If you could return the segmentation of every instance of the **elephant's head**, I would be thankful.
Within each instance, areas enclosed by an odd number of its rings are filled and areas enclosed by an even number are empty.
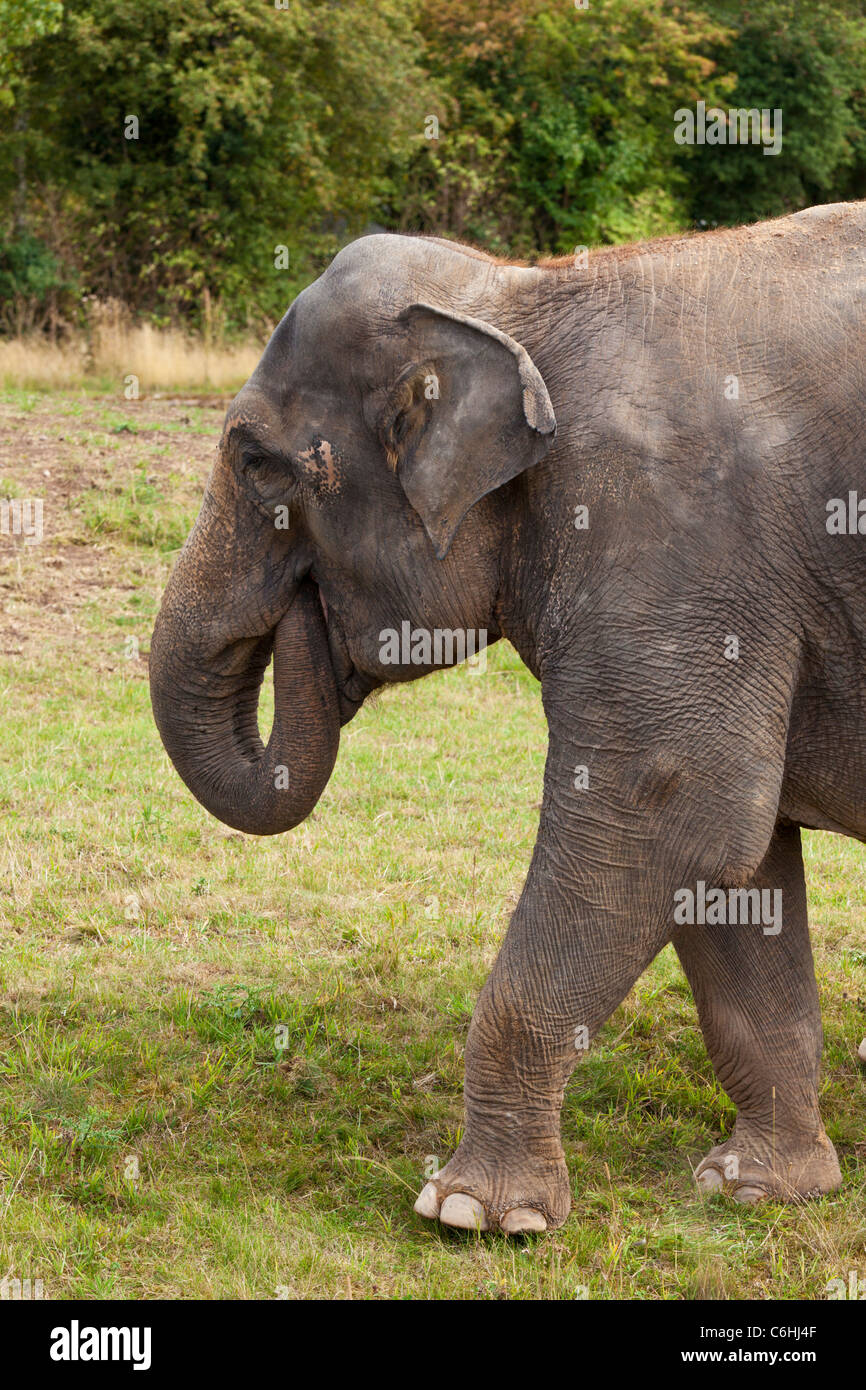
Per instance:
[[[556,426],[546,386],[524,346],[484,318],[460,310],[496,307],[489,285],[506,274],[484,259],[424,239],[373,235],[353,244],[290,306],[251,378],[231,405],[199,517],[171,575],[153,636],[150,660],[152,704],[161,736],[174,765],[197,798],[222,821],[253,834],[286,831],[308,816],[332,773],[340,731],[375,686],[421,674],[427,668],[384,664],[380,634],[384,629],[487,628],[492,634],[504,511],[491,494],[540,459],[549,446]],[[257,697],[271,653],[274,658],[275,717],[267,748],[258,736]]]

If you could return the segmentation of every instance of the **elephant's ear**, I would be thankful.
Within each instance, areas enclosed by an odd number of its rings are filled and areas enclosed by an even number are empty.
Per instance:
[[[546,385],[527,351],[516,340],[486,322],[416,302],[399,316],[409,328],[414,357],[390,392],[380,423],[381,438],[410,503],[420,515],[440,559],[445,557],[462,518],[476,502],[541,459],[552,443],[557,425]]]

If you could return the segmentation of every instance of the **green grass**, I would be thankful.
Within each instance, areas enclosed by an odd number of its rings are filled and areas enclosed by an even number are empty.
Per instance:
[[[132,481],[125,486],[117,485],[107,490],[96,488],[78,498],[85,526],[98,535],[114,535],[130,544],[156,548],[162,552],[175,552],[181,548],[195,518],[188,509],[173,502],[148,476],[148,460],[144,459],[138,464]],[[169,476],[168,486],[176,485],[177,479]]]
[[[696,1195],[690,1169],[732,1124],[733,1110],[712,1076],[687,985],[672,950],[664,951],[603,1031],[571,1082],[562,1121],[575,1202],[568,1224],[551,1236],[517,1242],[445,1232],[414,1217],[411,1204],[433,1162],[447,1158],[461,1134],[462,1054],[469,1018],[527,871],[537,823],[546,739],[537,685],[508,647],[494,649],[486,675],[456,670],[384,694],[344,729],[337,769],[313,817],[290,836],[249,839],[214,822],[190,797],[165,758],[151,719],[144,661],[123,655],[131,635],[143,653],[176,540],[195,511],[221,414],[213,409],[173,433],[179,454],[141,460],[142,421],[130,407],[43,397],[25,411],[20,454],[0,453],[1,476],[35,491],[26,442],[63,423],[50,471],[70,484],[51,510],[44,544],[8,558],[0,579],[21,654],[0,658],[2,704],[0,912],[0,1274],[42,1280],[48,1297],[338,1297],[481,1298],[822,1298],[827,1280],[866,1269],[866,1096],[855,1048],[866,1031],[866,851],[855,843],[816,834],[806,837],[813,933],[826,1032],[822,1111],[846,1173],[844,1189],[816,1204],[748,1209]],[[88,489],[79,487],[77,440],[124,423],[120,453],[105,453]],[[17,400],[0,396],[0,418],[22,419]],[[166,428],[177,425],[180,408],[164,406]]]

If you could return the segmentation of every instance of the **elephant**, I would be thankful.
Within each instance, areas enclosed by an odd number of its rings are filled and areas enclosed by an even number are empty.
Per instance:
[[[473,1015],[465,1046],[465,1123],[455,1155],[421,1188],[415,1211],[446,1226],[511,1234],[556,1229],[572,1209],[559,1117],[567,1082],[590,1041],[662,948],[672,941],[692,991],[710,1062],[738,1114],[731,1134],[696,1167],[700,1189],[745,1202],[819,1197],[841,1184],[840,1165],[818,1109],[822,1025],[808,929],[801,827],[866,838],[866,202],[820,206],[747,227],[692,233],[525,264],[434,236],[375,233],[351,242],[293,302],[229,410],[198,518],[169,578],[151,641],[152,711],[169,758],[193,795],[218,819],[252,836],[286,832],[310,814],[331,775],[343,727],[375,689],[437,669],[431,652],[383,651],[383,631],[470,631],[509,641],[538,681],[549,734],[537,838],[523,891]],[[266,746],[256,727],[259,691],[272,656],[275,714]]]

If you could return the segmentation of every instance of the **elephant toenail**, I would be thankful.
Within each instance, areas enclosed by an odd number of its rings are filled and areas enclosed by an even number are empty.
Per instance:
[[[721,1173],[715,1168],[707,1168],[696,1174],[696,1180],[699,1186],[705,1191],[716,1190],[722,1187],[724,1183],[724,1179]]]
[[[541,1232],[547,1230],[547,1223],[542,1213],[535,1209],[524,1207],[519,1207],[510,1210],[502,1216],[500,1223],[502,1229],[507,1235],[532,1232]]]
[[[734,1191],[734,1200],[739,1203],[748,1205],[755,1204],[765,1198],[767,1194],[763,1189],[755,1185],[743,1184]]]
[[[434,1219],[439,1213],[439,1200],[437,1190],[434,1183],[428,1182],[422,1190],[414,1204],[415,1212],[425,1218]]]
[[[443,1224],[462,1229],[484,1231],[488,1230],[488,1222],[483,1205],[475,1198],[463,1193],[453,1193],[443,1201],[438,1217]]]

